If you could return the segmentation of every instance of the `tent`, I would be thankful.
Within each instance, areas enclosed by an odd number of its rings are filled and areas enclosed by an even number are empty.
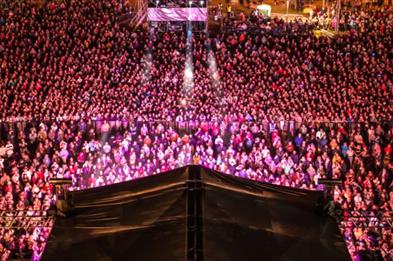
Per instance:
[[[73,199],[75,206],[75,212],[68,218],[57,218],[41,260],[208,260],[350,260],[346,246],[335,222],[332,218],[320,216],[315,212],[315,204],[322,193],[277,186],[253,181],[224,174],[195,165],[181,168],[154,176],[127,182],[75,192]]]

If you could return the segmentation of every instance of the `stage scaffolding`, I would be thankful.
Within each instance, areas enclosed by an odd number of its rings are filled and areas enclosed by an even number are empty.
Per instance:
[[[18,230],[22,229],[27,230],[31,228],[50,228],[53,226],[55,218],[53,215],[48,215],[46,211],[21,211],[17,210],[15,211],[0,211],[0,229],[14,229]]]

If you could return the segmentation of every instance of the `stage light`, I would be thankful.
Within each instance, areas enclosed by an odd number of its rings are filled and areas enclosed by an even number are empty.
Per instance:
[[[215,90],[216,95],[219,100],[222,100],[222,93],[220,87],[220,78],[219,71],[218,69],[216,60],[214,56],[213,52],[209,52],[208,57],[208,66],[210,78],[212,85],[212,86]]]
[[[156,0],[156,5],[159,5],[160,1],[158,0]]]
[[[202,0],[200,1],[200,5],[204,5],[204,1]]]
[[[192,1],[189,1],[189,5],[191,6],[192,5]]]
[[[185,69],[185,75],[186,79],[192,79],[193,77],[193,75],[192,68],[189,67]]]

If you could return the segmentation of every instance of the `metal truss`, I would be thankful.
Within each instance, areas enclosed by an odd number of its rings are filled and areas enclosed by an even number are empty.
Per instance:
[[[51,228],[54,223],[55,217],[51,215],[47,215],[45,211],[0,211],[0,229],[24,229],[26,230],[30,228],[37,228],[35,227],[44,228]]]
[[[345,218],[345,220],[338,220],[339,227],[343,228],[352,227],[360,227],[364,228],[368,227],[377,228],[383,229],[381,228],[393,228],[393,219],[391,216],[377,215],[373,216],[369,215],[359,215],[355,216],[350,216]]]
[[[148,4],[146,0],[138,0],[137,5],[137,11],[134,17],[131,19],[130,24],[134,29],[135,29],[143,25],[143,24],[147,19],[147,12]]]

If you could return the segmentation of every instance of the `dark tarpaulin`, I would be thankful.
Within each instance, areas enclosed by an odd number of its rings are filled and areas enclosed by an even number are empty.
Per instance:
[[[205,193],[204,198],[204,254],[207,260],[281,260],[304,260],[316,261],[351,260],[344,241],[335,222],[332,218],[322,217],[315,212],[316,201],[321,197],[321,192],[300,190],[261,183],[222,174],[214,171],[203,169],[201,175],[204,182]]]
[[[169,173],[128,182],[76,192],[74,196],[74,202],[76,207],[75,214],[68,218],[58,218],[56,221],[43,255],[42,260],[66,260],[70,261],[83,260],[184,260],[186,244],[186,200],[184,182],[187,178],[187,170],[183,168]]]
[[[123,183],[78,192],[74,193],[75,212],[70,218],[57,218],[41,260],[223,260],[350,260],[345,244],[334,221],[317,215],[314,210],[317,199],[322,195],[318,192],[311,192],[287,188],[241,179],[196,166],[189,166],[155,176]]]

